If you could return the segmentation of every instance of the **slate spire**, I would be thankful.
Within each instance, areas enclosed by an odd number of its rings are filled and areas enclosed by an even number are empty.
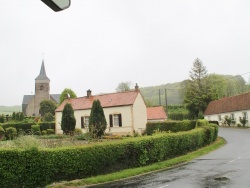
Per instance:
[[[45,67],[44,65],[44,61],[43,59],[40,71],[40,73],[36,78],[35,80],[49,80],[48,76],[47,78]]]

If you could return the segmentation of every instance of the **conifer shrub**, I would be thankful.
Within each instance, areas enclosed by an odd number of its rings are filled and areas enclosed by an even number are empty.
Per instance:
[[[74,115],[74,111],[71,104],[67,103],[67,105],[66,103],[62,112],[61,128],[62,128],[64,134],[69,134],[74,131],[76,123],[76,120]]]
[[[92,133],[94,139],[99,138],[104,135],[105,131],[107,127],[107,123],[105,117],[103,109],[99,100],[94,100],[91,110],[91,111],[89,119],[89,132]]]

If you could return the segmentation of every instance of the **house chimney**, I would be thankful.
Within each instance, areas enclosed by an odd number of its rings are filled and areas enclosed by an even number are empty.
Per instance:
[[[135,91],[139,91],[139,87],[137,83],[136,83],[135,87]]]
[[[87,97],[91,97],[91,90],[89,90],[91,89],[87,90]]]

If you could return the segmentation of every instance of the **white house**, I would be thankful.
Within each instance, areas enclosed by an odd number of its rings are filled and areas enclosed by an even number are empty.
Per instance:
[[[92,106],[94,100],[98,99],[102,105],[107,123],[106,133],[111,133],[119,135],[125,135],[132,134],[136,132],[140,134],[146,129],[147,117],[147,109],[143,98],[141,94],[137,85],[136,84],[135,90],[122,92],[113,93],[97,95],[92,95],[90,90],[87,91],[87,96],[78,98],[71,98],[67,99],[56,109],[55,114],[55,119],[56,133],[58,134],[62,133],[61,127],[60,122],[61,124],[62,112],[65,104],[69,102],[72,106],[74,111],[74,115],[76,119],[76,128],[82,129],[84,133],[88,130],[89,118]]]
[[[212,101],[208,104],[207,109],[206,109],[204,114],[206,119],[210,121],[219,121],[220,125],[224,122],[225,118],[225,116],[231,117],[231,119],[233,119],[235,123],[234,124],[236,125],[240,123],[239,119],[244,117],[248,120],[249,115],[250,117],[250,92],[246,93],[235,96],[230,97],[226,97],[218,100]],[[246,127],[250,125],[248,121],[246,125]]]

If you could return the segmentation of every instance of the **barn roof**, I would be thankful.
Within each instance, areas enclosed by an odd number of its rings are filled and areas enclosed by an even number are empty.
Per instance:
[[[74,110],[78,110],[91,109],[94,100],[99,100],[103,108],[108,107],[122,106],[133,105],[137,96],[139,92],[140,91],[128,91],[124,92],[119,92],[115,93],[103,94],[92,96],[92,95],[88,97],[88,96],[77,98],[70,98],[65,100],[56,110],[56,112],[64,111],[63,110],[64,106],[66,103],[70,103],[72,106],[72,107]]]
[[[209,103],[206,109],[204,114],[207,115],[217,114],[230,112],[239,111],[250,109],[250,92],[239,95],[230,97],[226,97],[218,100],[212,101]]]

